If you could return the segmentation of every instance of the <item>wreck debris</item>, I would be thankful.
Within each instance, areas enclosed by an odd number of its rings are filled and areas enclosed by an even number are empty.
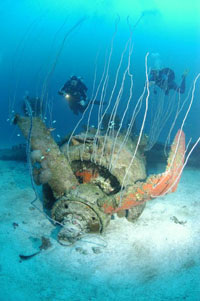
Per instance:
[[[50,239],[46,237],[42,236],[41,239],[41,244],[39,248],[39,251],[36,252],[30,255],[25,255],[19,254],[20,259],[23,260],[28,260],[37,255],[41,253],[42,250],[46,250],[50,248],[52,245]]]
[[[181,174],[183,168],[185,151],[185,137],[182,131],[178,132],[171,147],[166,169],[164,173],[157,175],[150,175],[147,179],[145,165],[144,146],[137,148],[137,152],[131,165],[130,162],[137,145],[137,141],[129,138],[122,148],[122,142],[124,138],[122,134],[118,135],[113,150],[113,140],[109,136],[105,139],[104,135],[100,134],[94,139],[91,133],[89,137],[85,137],[85,133],[72,137],[70,146],[68,142],[62,144],[60,149],[53,139],[50,132],[40,118],[33,116],[33,125],[31,139],[31,156],[34,174],[34,178],[37,184],[43,185],[44,205],[51,210],[51,218],[62,227],[58,235],[59,242],[64,245],[69,245],[74,243],[87,233],[94,232],[102,233],[110,222],[112,214],[117,213],[119,217],[125,217],[128,221],[133,222],[140,216],[145,207],[146,201],[176,190]],[[30,122],[28,117],[21,117],[17,115],[15,120],[25,137],[27,137]],[[126,174],[126,182],[124,187],[124,177]],[[39,169],[35,164],[39,165]]]
[[[176,216],[172,216],[170,219],[175,223],[177,224],[184,225],[188,222],[186,221],[180,221]]]

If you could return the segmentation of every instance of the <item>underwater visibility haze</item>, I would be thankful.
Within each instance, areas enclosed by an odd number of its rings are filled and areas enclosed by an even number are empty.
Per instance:
[[[2,0],[0,4],[1,23],[0,56],[1,89],[0,118],[0,170],[1,174],[0,241],[0,300],[64,300],[131,300],[200,300],[200,239],[200,194],[199,190],[200,172],[200,1],[114,0],[102,1]]]

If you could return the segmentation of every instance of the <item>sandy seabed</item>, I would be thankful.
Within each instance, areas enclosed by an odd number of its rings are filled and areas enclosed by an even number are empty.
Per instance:
[[[29,204],[34,197],[26,163],[11,161],[0,161],[0,177],[1,195],[0,202],[1,206],[0,213],[0,301],[21,301],[26,300],[33,301],[49,301],[114,300],[140,300],[200,300],[200,170],[185,167],[177,192],[148,202],[144,211],[140,218],[133,224],[124,219],[114,218],[103,235],[90,235],[79,241],[74,246],[68,247],[61,246],[56,239],[57,229],[38,211]],[[29,255],[38,251],[42,236],[49,237],[52,245],[49,249],[28,260],[20,261],[19,254]],[[97,254],[93,252],[93,247],[99,247],[101,252]],[[37,206],[41,207],[41,203],[37,202]],[[80,248],[85,254],[79,253]]]

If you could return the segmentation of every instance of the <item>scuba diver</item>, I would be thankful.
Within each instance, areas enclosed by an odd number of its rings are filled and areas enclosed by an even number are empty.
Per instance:
[[[82,82],[80,78],[76,76],[72,76],[64,85],[58,92],[59,95],[63,95],[68,101],[69,106],[75,115],[78,115],[79,112],[83,113],[86,108],[87,104],[87,94],[86,96],[87,89],[86,85]]]
[[[165,69],[157,70],[151,70],[150,73],[149,80],[150,84],[153,84],[157,86],[164,91],[165,95],[168,95],[170,90],[174,90],[182,94],[185,92],[185,78],[188,72],[189,71],[185,71],[182,76],[182,80],[180,86],[178,86],[175,82],[175,74],[173,70],[169,68],[163,68]],[[157,92],[154,88],[154,94],[157,94]]]
[[[81,78],[76,76],[72,76],[64,85],[58,92],[58,94],[64,96],[67,100],[70,108],[76,116],[79,112],[82,113],[84,112],[89,103],[86,93],[88,89],[85,84],[81,81]],[[100,105],[100,101],[94,100],[93,99],[93,104],[98,105]],[[108,103],[104,101],[102,105],[106,105]]]

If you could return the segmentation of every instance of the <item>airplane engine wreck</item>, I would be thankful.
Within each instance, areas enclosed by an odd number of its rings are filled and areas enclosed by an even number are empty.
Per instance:
[[[23,117],[16,115],[14,123],[18,125],[23,134],[27,140],[30,136],[30,155],[32,164],[32,174],[34,181],[37,185],[42,185],[43,191],[43,201],[44,211],[48,209],[50,213],[50,217],[61,226],[58,236],[58,240],[63,244],[70,244],[75,242],[87,233],[102,233],[106,228],[110,222],[112,215],[116,214],[120,217],[125,217],[128,221],[133,222],[141,215],[145,207],[146,201],[150,200],[159,196],[175,191],[179,182],[184,162],[185,148],[185,139],[183,131],[178,131],[171,148],[169,155],[165,172],[161,174],[147,176],[146,171],[146,162],[144,154],[145,139],[140,142],[139,147],[137,144],[137,139],[127,138],[124,144],[124,135],[120,134],[115,139],[105,134],[91,134],[84,132],[78,135],[72,137],[70,141],[64,143],[59,147],[52,137],[51,132],[39,117],[33,117],[32,120],[28,117]],[[30,134],[30,128],[32,122],[31,135]]]

